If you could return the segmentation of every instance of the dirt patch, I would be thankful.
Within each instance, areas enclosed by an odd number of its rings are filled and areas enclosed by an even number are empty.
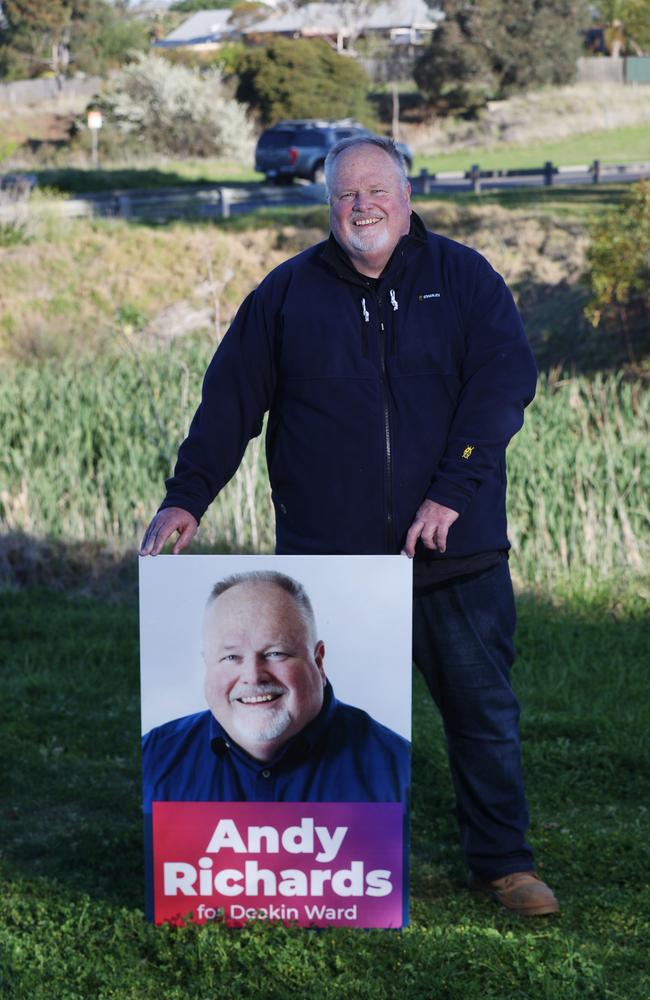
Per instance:
[[[43,102],[33,106],[0,104],[0,131],[3,141],[33,151],[40,146],[67,143],[69,136],[69,129],[75,117],[83,111],[89,101],[87,97],[78,98],[62,97],[61,99]]]

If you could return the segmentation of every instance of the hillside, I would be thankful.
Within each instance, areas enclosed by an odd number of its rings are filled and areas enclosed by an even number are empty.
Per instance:
[[[45,216],[41,222],[24,222],[19,241],[5,248],[0,263],[3,310],[0,322],[0,356],[20,359],[111,351],[127,333],[147,346],[202,330],[220,337],[242,299],[270,268],[327,235],[327,214],[324,207],[245,216],[222,225],[183,223],[162,227],[149,227],[116,220],[78,220],[72,223]],[[568,192],[558,188],[544,197],[515,196],[508,199],[460,200],[419,199],[415,205],[429,227],[483,251],[512,287],[527,324],[529,335],[542,364],[586,364],[588,359],[581,346],[585,335],[592,339],[581,312],[589,294],[583,284],[589,218],[620,197],[620,188]]]
[[[484,115],[476,121],[444,118],[421,125],[404,127],[404,136],[417,154],[431,154],[478,147],[496,148],[503,145],[524,147],[584,134],[650,124],[650,104],[647,88],[620,85],[590,83],[559,87],[551,87],[513,96],[506,100],[490,102]],[[620,153],[625,159],[625,149]]]

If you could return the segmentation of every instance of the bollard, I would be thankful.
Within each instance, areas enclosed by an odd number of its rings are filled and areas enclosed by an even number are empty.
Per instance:
[[[544,186],[552,186],[553,182],[553,165],[551,161],[546,161],[544,165]]]
[[[430,194],[430,177],[427,168],[421,168],[420,172],[421,188],[421,193],[426,195]]]
[[[225,187],[220,189],[220,217],[226,219],[230,217],[230,192]]]
[[[116,205],[116,214],[121,218],[130,218],[132,214],[131,207],[131,198],[128,192],[121,192],[117,194]]]
[[[475,194],[481,194],[481,178],[480,169],[479,165],[472,165],[470,172],[470,179],[472,183],[473,190]]]
[[[601,160],[595,159],[592,165],[593,183],[597,183],[600,181],[601,167]]]

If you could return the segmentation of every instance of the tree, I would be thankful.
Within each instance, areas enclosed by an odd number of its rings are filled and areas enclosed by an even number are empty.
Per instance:
[[[366,97],[369,87],[369,79],[363,68],[348,57],[337,55],[327,43],[321,41],[276,39],[265,46],[245,51],[236,67],[239,83],[236,93],[238,100],[248,103],[258,114],[263,124],[270,124],[282,118],[323,117],[348,117],[367,118],[369,113]]]
[[[488,35],[489,41],[486,47],[499,83],[499,96],[541,85],[568,83],[575,78],[577,60],[583,50],[583,30],[588,22],[588,13],[582,0],[511,0],[506,4],[493,2],[494,30]]]
[[[101,0],[87,0],[86,13],[75,20],[71,38],[71,68],[91,73],[104,72],[108,69],[120,67],[133,58],[135,52],[149,49],[152,28],[146,21],[129,10],[128,0],[113,0],[112,4]]]
[[[432,43],[416,63],[415,79],[423,93],[437,104],[447,95],[448,107],[473,112],[491,96],[500,98],[535,85],[567,83],[575,76],[576,62],[582,47],[582,30],[589,20],[584,0],[486,0],[467,3],[462,0],[449,0],[445,5],[446,20],[434,35]]]
[[[70,26],[75,10],[74,0],[4,0],[3,7],[6,25],[3,35],[3,43],[11,47],[16,65],[23,67],[24,75],[30,76],[46,67],[58,72],[68,63]]]
[[[605,28],[605,40],[611,55],[638,54],[650,51],[650,5],[647,0],[602,0],[598,5],[598,13]]]
[[[586,308],[586,313],[592,325],[621,338],[629,361],[635,362],[650,352],[650,182],[646,181],[632,187],[622,208],[613,209],[593,227],[591,244],[587,254],[589,265],[588,278],[594,297]]]
[[[145,21],[129,11],[128,0],[116,0],[112,3],[102,0],[3,0],[7,24],[0,40],[0,71],[6,76],[21,77],[37,75],[48,69],[60,74],[70,69],[96,73],[123,64],[133,51],[145,49],[149,43],[149,30]]]
[[[473,41],[466,30],[462,19],[449,17],[435,32],[431,44],[415,64],[414,78],[419,89],[435,106],[439,114],[457,110],[471,116],[483,105],[496,88],[497,84],[489,56],[484,47]]]

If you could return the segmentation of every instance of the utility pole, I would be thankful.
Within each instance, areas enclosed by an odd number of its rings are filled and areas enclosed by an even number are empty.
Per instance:
[[[400,105],[398,87],[397,83],[393,82],[391,86],[392,92],[392,124],[391,128],[393,140],[399,140],[400,125],[399,123]]]

